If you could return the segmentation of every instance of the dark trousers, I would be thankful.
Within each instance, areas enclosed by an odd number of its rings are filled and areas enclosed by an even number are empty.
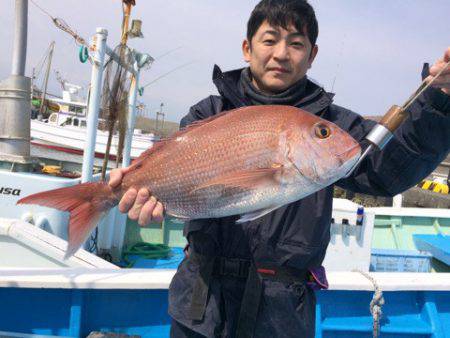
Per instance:
[[[172,319],[170,334],[170,338],[204,338],[206,337],[190,329],[176,321]]]

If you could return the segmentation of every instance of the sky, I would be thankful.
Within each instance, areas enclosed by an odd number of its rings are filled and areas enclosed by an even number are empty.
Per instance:
[[[335,103],[364,115],[383,115],[393,103],[401,105],[420,84],[420,73],[423,62],[434,63],[450,44],[450,0],[311,0],[319,22],[318,55],[308,75],[323,86],[326,90],[336,92]],[[247,66],[242,57],[241,45],[246,33],[246,24],[250,13],[258,1],[252,0],[137,0],[131,17],[143,20],[144,39],[131,39],[129,46],[151,55],[156,59],[152,67],[141,74],[141,85],[151,82],[167,72],[171,73],[148,86],[139,100],[146,104],[152,118],[163,102],[167,120],[177,122],[188,112],[189,107],[206,97],[217,92],[211,80],[213,65],[217,64],[225,71]],[[38,65],[52,40],[56,42],[48,91],[59,95],[60,89],[54,71],[58,70],[64,79],[85,87],[89,85],[91,68],[89,63],[82,64],[78,60],[78,47],[71,36],[55,27],[48,16],[40,11],[30,0],[26,75],[31,76],[32,68]],[[113,48],[119,41],[122,16],[121,0],[33,0],[54,17],[62,18],[80,35],[88,40],[95,32],[96,26],[108,29],[108,45]],[[11,71],[11,61],[13,41],[14,0],[0,0],[0,20],[2,27],[0,34],[3,50],[0,54],[0,80],[8,77]],[[170,72],[188,62],[188,66]]]

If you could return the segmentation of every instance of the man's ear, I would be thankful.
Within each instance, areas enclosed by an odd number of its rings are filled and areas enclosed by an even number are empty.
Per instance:
[[[249,41],[246,39],[245,39],[242,44],[242,50],[245,62],[249,63],[251,58],[251,47]]]
[[[318,52],[318,45],[314,45],[314,46],[311,51],[309,59],[309,64],[308,68],[311,68],[313,62]]]

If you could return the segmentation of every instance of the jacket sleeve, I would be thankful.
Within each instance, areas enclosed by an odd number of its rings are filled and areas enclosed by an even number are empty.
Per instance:
[[[432,172],[446,157],[450,149],[450,97],[437,89],[429,88],[408,110],[409,116],[395,133],[393,137],[383,150],[371,152],[354,171],[350,177],[340,180],[335,184],[341,187],[356,192],[382,196],[393,196],[406,190],[413,186]],[[330,119],[352,135],[355,139],[362,141],[375,124],[374,121],[364,119],[360,116],[348,110],[333,105],[330,109]]]
[[[195,105],[190,108],[189,113],[182,118],[180,122],[180,129],[184,128],[196,121],[202,120],[209,117],[214,115],[222,110],[223,104],[221,98],[218,96],[209,96]],[[218,221],[215,219],[199,219],[197,220],[190,220],[185,222],[183,234],[187,239],[190,232],[201,230],[204,226],[210,226]]]

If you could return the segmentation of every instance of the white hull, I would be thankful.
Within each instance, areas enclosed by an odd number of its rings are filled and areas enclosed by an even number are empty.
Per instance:
[[[36,120],[31,120],[31,139],[34,144],[57,146],[69,149],[73,149],[83,151],[85,148],[87,130],[84,128],[69,126],[61,126]],[[155,138],[153,134],[146,135],[136,134],[133,137],[131,151],[131,158],[136,158],[144,151],[152,146],[155,140]],[[107,132],[99,130],[97,132],[97,140],[95,150],[96,153],[105,154],[108,136]],[[118,135],[114,135],[112,141],[110,152],[110,155],[117,156]]]

